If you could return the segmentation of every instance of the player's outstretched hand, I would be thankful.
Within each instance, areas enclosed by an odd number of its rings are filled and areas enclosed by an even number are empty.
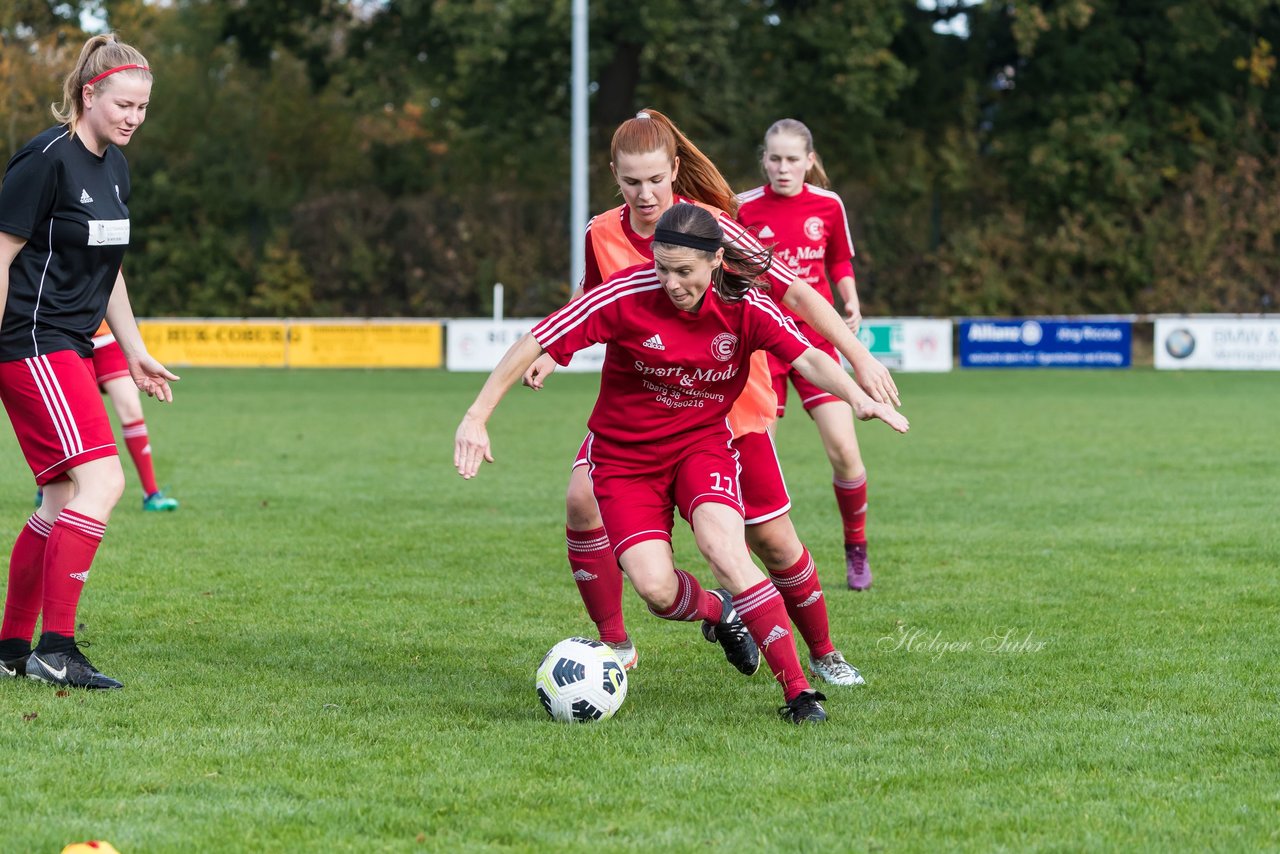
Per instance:
[[[492,463],[494,459],[491,453],[489,439],[484,423],[469,415],[462,420],[455,434],[455,444],[454,463],[460,475],[465,479],[469,479],[477,475],[482,461]]]
[[[523,375],[521,379],[522,384],[534,390],[540,390],[544,387],[545,378],[555,371],[557,364],[550,356],[543,353]]]
[[[139,390],[163,402],[172,402],[173,394],[169,383],[180,379],[177,375],[173,374],[154,358],[148,354],[129,364],[130,374]]]
[[[907,418],[888,404],[877,402],[867,402],[854,409],[855,417],[863,421],[878,419],[883,421],[900,434],[908,432],[910,425]]]
[[[860,387],[877,402],[901,406],[898,390],[890,372],[885,366],[868,353],[854,368],[857,381]]]

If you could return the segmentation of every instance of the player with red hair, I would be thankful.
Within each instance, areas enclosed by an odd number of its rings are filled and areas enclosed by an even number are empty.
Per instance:
[[[611,169],[625,203],[593,218],[588,226],[584,277],[575,299],[597,287],[606,276],[634,264],[653,261],[652,238],[658,219],[675,204],[692,203],[711,212],[731,243],[751,252],[761,251],[760,243],[729,214],[736,209],[736,197],[716,167],[664,114],[648,108],[620,125],[611,142]],[[731,422],[741,460],[748,543],[765,565],[809,647],[811,669],[825,681],[842,685],[862,684],[862,677],[833,645],[821,586],[811,555],[800,540],[789,518],[790,502],[768,429],[776,417],[776,402],[764,352],[755,353],[747,385],[732,411]],[[638,653],[625,625],[622,608],[622,576],[615,563],[587,473],[585,443],[572,469],[566,501],[569,564],[590,618],[596,623],[601,639],[613,647],[628,668],[635,667]],[[890,376],[845,327],[828,302],[801,281],[785,266],[774,264],[766,273],[773,297],[802,315],[840,344],[866,390],[876,401],[898,403],[897,391]],[[556,364],[549,356],[542,356],[524,376],[525,385],[538,389]],[[755,672],[751,657],[726,648],[726,656],[745,672]],[[703,635],[709,640],[725,641],[713,624],[703,623]]]
[[[873,402],[830,358],[811,347],[760,288],[772,287],[766,277],[772,266],[769,250],[745,250],[721,228],[717,216],[695,204],[675,204],[656,221],[652,243],[653,263],[629,267],[543,320],[508,351],[484,385],[456,431],[454,463],[463,478],[475,477],[483,461],[493,462],[486,424],[505,392],[545,352],[563,365],[576,351],[595,343],[607,343],[599,398],[589,420],[586,454],[592,488],[614,556],[654,615],[668,620],[701,620],[722,630],[730,603],[782,687],[785,701],[778,713],[790,723],[825,721],[824,696],[811,689],[798,660],[784,601],[777,588],[751,561],[744,543],[744,509],[739,486],[740,466],[728,415],[747,382],[752,354],[762,348],[789,362],[813,382],[849,402],[860,419],[879,418],[904,433],[909,424],[891,405]],[[726,594],[704,590],[693,576],[674,567],[670,545],[674,509],[689,522],[699,548]]]

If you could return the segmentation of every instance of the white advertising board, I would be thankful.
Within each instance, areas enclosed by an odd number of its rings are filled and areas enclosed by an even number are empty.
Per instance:
[[[1187,318],[1156,318],[1154,326],[1154,365],[1159,370],[1280,370],[1280,317],[1258,318],[1241,318],[1224,316],[1219,318],[1209,317]]]
[[[953,367],[952,348],[953,326],[950,320],[914,318],[876,318],[864,320],[859,329],[858,337],[875,358],[891,370],[905,372],[950,372]],[[841,361],[847,369],[848,363],[842,357]]]
[[[470,371],[487,372],[492,370],[511,346],[537,324],[542,318],[527,318],[496,321],[489,319],[454,319],[446,323],[446,368],[450,371]],[[605,350],[604,345],[595,345],[576,354],[568,367],[558,367],[557,371],[599,372],[602,367]]]

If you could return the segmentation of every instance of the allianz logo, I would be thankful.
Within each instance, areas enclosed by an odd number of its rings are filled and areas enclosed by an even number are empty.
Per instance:
[[[967,339],[972,342],[995,342],[1020,343],[1030,346],[1037,344],[1043,338],[1043,331],[1041,325],[1035,321],[1026,321],[1019,325],[990,323],[984,322],[970,324]]]
[[[975,323],[970,325],[967,340],[974,342],[1020,343],[1027,346],[1034,346],[1042,341],[1044,334],[1043,326],[1035,321],[1025,321],[1020,324],[1010,323]],[[1097,326],[1086,324],[1063,324],[1054,329],[1054,340],[1058,342],[1068,342],[1079,344],[1086,342],[1120,342],[1125,334],[1120,328],[1113,326]]]

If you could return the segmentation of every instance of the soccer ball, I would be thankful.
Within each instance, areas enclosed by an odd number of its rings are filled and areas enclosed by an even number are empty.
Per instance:
[[[535,685],[540,702],[553,719],[565,722],[588,722],[611,718],[622,705],[627,693],[627,680],[625,670],[613,650],[602,642],[573,636],[558,643],[546,654],[537,670]]]

